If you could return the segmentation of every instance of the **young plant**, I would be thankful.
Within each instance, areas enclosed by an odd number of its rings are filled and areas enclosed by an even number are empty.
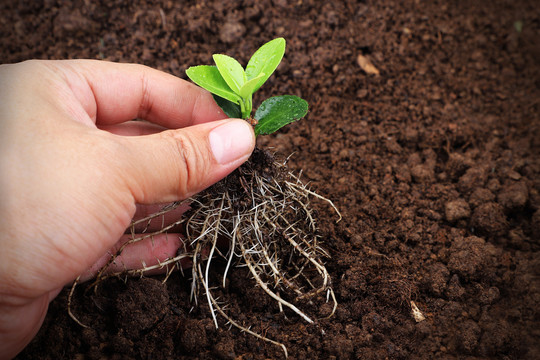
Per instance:
[[[216,296],[216,278],[212,276],[214,259],[220,257],[226,262],[225,270],[219,277],[225,289],[228,271],[237,266],[247,268],[258,287],[278,303],[281,313],[296,314],[312,325],[318,320],[306,311],[326,302],[333,302],[331,317],[338,305],[332,287],[331,279],[322,259],[330,255],[320,246],[321,236],[318,231],[315,212],[311,209],[310,198],[325,200],[341,218],[338,210],[331,201],[310,190],[299,178],[287,170],[286,164],[277,162],[270,152],[256,148],[248,161],[218,183],[187,200],[191,208],[179,218],[174,218],[171,212],[184,202],[178,201],[167,205],[159,211],[133,222],[127,232],[132,234],[130,239],[112,256],[96,277],[95,286],[109,276],[138,275],[159,268],[181,267],[181,260],[192,259],[192,295],[195,300],[204,292],[216,328],[218,328],[217,314],[242,331],[281,347],[287,357],[287,349],[284,344],[258,333],[232,318],[226,310],[227,300],[226,291],[219,300]],[[285,39],[277,38],[265,44],[253,54],[245,70],[237,61],[225,55],[214,55],[216,66],[198,66],[189,68],[186,73],[194,82],[213,93],[217,102],[228,116],[252,121],[252,96],[277,68],[285,52]],[[107,275],[104,271],[114,263],[125,247],[167,232],[180,226],[184,229],[186,246],[181,253],[156,265]],[[308,110],[307,102],[296,96],[285,95],[272,97],[262,102],[254,114],[256,134],[270,134],[285,125],[305,116]],[[77,282],[76,280],[68,297],[68,312],[76,322],[84,326],[71,312],[71,300]],[[155,231],[148,229],[151,220],[162,218],[162,226]],[[145,224],[147,227],[139,237],[136,230]],[[171,223],[164,221],[167,213],[171,214]],[[218,246],[228,239],[228,247]]]
[[[187,76],[195,83],[212,93],[217,103],[229,117],[246,119],[255,125],[255,134],[270,134],[288,124],[304,117],[308,110],[308,102],[296,96],[288,95],[274,96],[263,101],[252,118],[252,96],[266,81],[273,73],[283,58],[286,43],[284,38],[276,38],[261,46],[251,57],[245,69],[238,61],[229,56],[221,54],[214,54],[213,58],[216,66],[204,65],[191,67],[186,70]]]

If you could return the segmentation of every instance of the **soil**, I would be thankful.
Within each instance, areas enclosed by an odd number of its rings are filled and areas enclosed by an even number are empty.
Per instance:
[[[314,0],[100,1],[11,0],[0,3],[0,55],[3,63],[31,59],[93,58],[146,64],[184,78],[187,66],[210,63],[213,52],[224,52],[245,62],[261,44],[280,35],[288,40],[284,61],[253,101],[275,94],[298,94],[311,104],[307,118],[259,141],[259,145],[289,158],[288,166],[320,194],[333,200],[344,216],[340,223],[326,203],[314,201],[324,245],[332,257],[325,260],[339,304],[335,316],[311,326],[293,314],[285,317],[242,268],[233,269],[226,290],[230,300],[228,310],[235,319],[286,345],[291,359],[540,359],[540,32],[540,9],[536,0],[452,1],[318,1]],[[164,284],[161,277],[106,281],[95,294],[79,287],[74,298],[74,313],[91,328],[82,328],[67,316],[67,289],[53,301],[40,333],[18,358],[127,359],[252,359],[283,358],[282,350],[222,323],[215,329],[205,302],[190,302],[190,276],[175,272]],[[322,319],[330,310],[323,305],[317,309]]]

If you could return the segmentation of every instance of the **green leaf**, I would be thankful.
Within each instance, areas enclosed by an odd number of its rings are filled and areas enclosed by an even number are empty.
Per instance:
[[[248,81],[257,77],[264,73],[264,76],[260,78],[257,84],[254,88],[253,92],[257,91],[273,73],[281,61],[285,51],[286,42],[284,38],[277,38],[268,42],[262,46],[253,54],[246,67],[245,73]]]
[[[241,110],[239,105],[219,96],[213,94],[213,97],[216,102],[229,118],[241,118]]]
[[[239,94],[242,98],[246,98],[251,95],[255,92],[255,88],[258,84],[259,80],[263,77],[264,77],[264,73],[263,73],[258,76],[246,82],[241,88]]]
[[[213,58],[220,73],[225,81],[229,86],[236,94],[240,95],[240,89],[246,81],[246,75],[243,68],[239,62],[235,59],[229,56],[221,54],[214,54]]]
[[[240,100],[240,96],[234,93],[225,81],[216,67],[207,65],[201,65],[188,68],[186,71],[186,75],[196,84],[212,93],[235,103],[239,104]]]
[[[283,95],[269,98],[262,103],[255,113],[255,119],[259,121],[255,128],[255,134],[270,134],[278,130],[282,127],[303,117],[307,114],[308,108],[308,103],[304,100],[296,96],[290,95]]]

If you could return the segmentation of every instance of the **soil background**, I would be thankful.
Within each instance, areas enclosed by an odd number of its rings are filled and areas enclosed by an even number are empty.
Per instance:
[[[263,97],[286,93],[298,95],[310,102],[308,118],[258,142],[284,157],[293,154],[288,163],[318,193],[333,200],[345,218],[336,225],[336,215],[323,203],[315,202],[321,235],[332,258],[326,260],[339,304],[335,317],[312,326],[295,316],[284,317],[242,268],[232,271],[227,289],[230,315],[254,329],[287,345],[291,359],[540,359],[540,8],[536,0],[452,1],[390,0],[374,1],[256,0],[161,1],[102,1],[8,0],[0,3],[0,51],[2,63],[33,59],[89,58],[146,64],[186,79],[185,71],[190,65],[211,64],[213,52],[227,53],[244,63],[261,44],[279,35],[287,39],[287,51],[283,62],[254,100],[257,105]],[[84,286],[75,294],[74,313],[92,328],[84,329],[67,317],[67,289],[54,300],[41,331],[19,359],[251,359],[282,358],[282,350],[223,324],[215,330],[206,304],[195,306],[189,299],[190,278],[177,272],[163,284],[160,277],[106,281],[96,294],[84,295]],[[362,59],[369,59],[380,74],[368,74],[360,65]],[[426,320],[414,321],[412,300]],[[321,318],[330,310],[324,305],[316,310]]]

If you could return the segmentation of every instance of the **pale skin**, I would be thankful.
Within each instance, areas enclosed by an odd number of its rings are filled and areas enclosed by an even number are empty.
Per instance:
[[[39,330],[50,302],[64,286],[82,274],[84,279],[89,279],[127,237],[124,233],[132,220],[158,209],[160,204],[187,198],[220,180],[247,160],[255,145],[253,130],[246,121],[235,119],[227,119],[208,92],[174,76],[139,65],[80,60],[76,61],[34,61],[0,66],[0,358],[12,358],[26,346]],[[175,255],[182,242],[180,234],[169,234],[126,249],[117,263],[117,268],[140,268],[142,263],[150,265]]]

